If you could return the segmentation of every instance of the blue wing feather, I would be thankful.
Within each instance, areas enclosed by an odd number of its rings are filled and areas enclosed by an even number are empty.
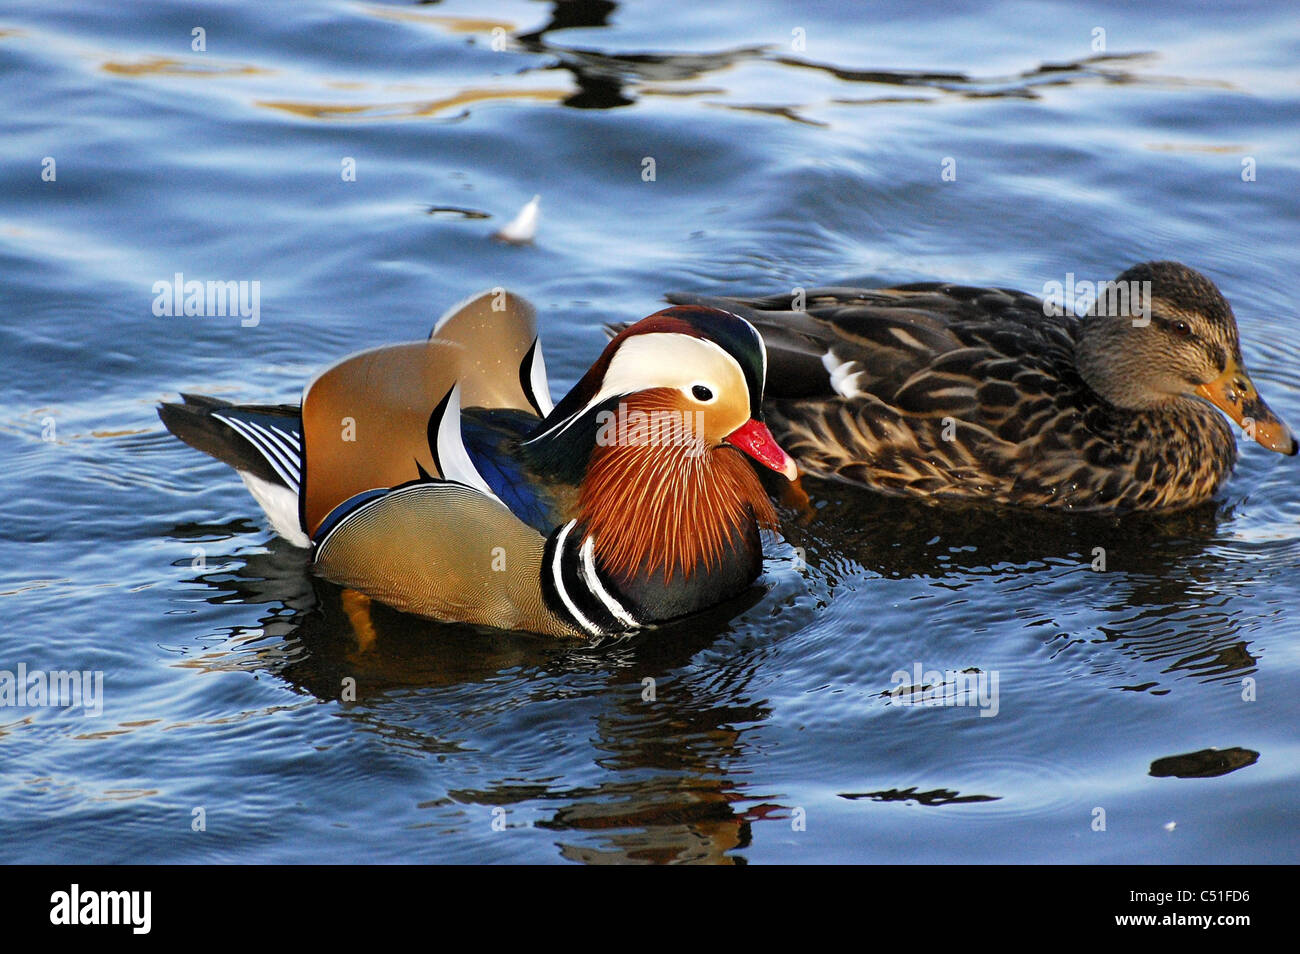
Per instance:
[[[538,481],[516,454],[511,453],[518,441],[526,437],[537,424],[536,416],[514,411],[485,411],[473,409],[462,414],[461,427],[462,441],[473,464],[493,492],[518,518],[543,534],[549,534],[559,522],[554,499]]]

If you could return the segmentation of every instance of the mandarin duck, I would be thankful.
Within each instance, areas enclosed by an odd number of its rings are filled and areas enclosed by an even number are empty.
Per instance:
[[[929,282],[885,288],[826,287],[808,290],[799,311],[791,294],[747,299],[669,294],[668,301],[724,307],[748,318],[765,337],[770,361],[765,409],[773,432],[809,475],[863,485],[886,494],[1091,512],[1166,511],[1196,506],[1216,493],[1236,461],[1234,433],[1212,405],[1225,413],[1259,444],[1285,455],[1297,453],[1293,435],[1260,397],[1243,364],[1236,321],[1230,306],[1210,279],[1177,262],[1152,262],[1131,267],[1106,287],[1083,318],[1020,291]]]
[[[311,550],[314,569],[327,579],[398,609],[430,618],[559,636],[592,637],[627,631],[695,612],[746,590],[761,572],[761,529],[777,529],[776,512],[751,461],[793,480],[798,471],[761,420],[767,356],[761,336],[747,320],[724,310],[700,306],[669,307],[624,329],[559,404],[552,406],[533,307],[500,289],[474,298],[441,318],[428,340],[382,347],[355,355],[323,372],[306,386],[301,405],[238,405],[194,394],[158,407],[162,421],[179,439],[233,466],[283,538]]]

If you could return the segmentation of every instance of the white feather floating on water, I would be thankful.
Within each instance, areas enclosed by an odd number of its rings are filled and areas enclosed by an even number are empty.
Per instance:
[[[524,205],[516,217],[494,234],[494,238],[510,244],[521,245],[531,243],[534,239],[538,228],[540,196],[535,194],[530,201]]]

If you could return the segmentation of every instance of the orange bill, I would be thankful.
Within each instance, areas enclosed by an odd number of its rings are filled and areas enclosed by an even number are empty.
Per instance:
[[[1268,449],[1287,455],[1296,455],[1297,443],[1288,426],[1277,417],[1260,396],[1245,369],[1235,361],[1230,360],[1226,370],[1219,378],[1197,387],[1195,393],[1216,406],[1242,427],[1246,435]]]

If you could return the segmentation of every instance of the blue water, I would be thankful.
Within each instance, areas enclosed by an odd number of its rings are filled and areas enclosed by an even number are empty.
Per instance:
[[[234,474],[165,433],[152,408],[181,389],[254,402],[293,401],[313,373],[355,349],[424,336],[443,308],[484,287],[507,286],[538,304],[554,390],[570,386],[601,349],[602,323],[644,316],[668,290],[774,292],[854,277],[877,283],[938,278],[1042,291],[1045,281],[1106,280],[1140,259],[1177,258],[1211,275],[1235,307],[1254,380],[1278,414],[1300,425],[1300,350],[1295,339],[1300,163],[1300,23],[1291,4],[1000,3],[744,4],[229,2],[10,2],[0,9],[0,448],[0,669],[102,671],[102,715],[51,707],[0,707],[0,860],[11,862],[429,861],[1294,862],[1300,859],[1300,634],[1296,606],[1300,511],[1297,462],[1245,445],[1236,474],[1215,504],[1167,519],[1077,519],[930,509],[833,486],[810,484],[818,515],[804,524],[791,512],[754,598],[625,643],[585,648],[377,614],[379,644],[362,651],[333,588],[308,576],[300,553],[276,539]],[[188,279],[260,282],[260,320],[154,316],[154,284],[180,272]],[[891,675],[917,666],[998,674],[998,710],[896,705]],[[541,195],[541,230],[530,248],[490,238],[534,194]],[[1236,768],[1206,777],[1166,758],[1214,748]]]

